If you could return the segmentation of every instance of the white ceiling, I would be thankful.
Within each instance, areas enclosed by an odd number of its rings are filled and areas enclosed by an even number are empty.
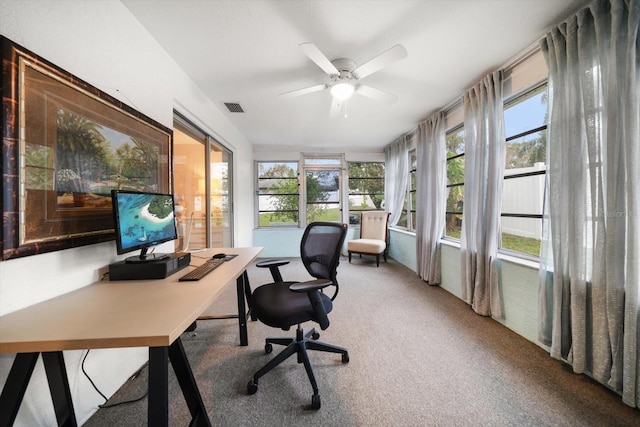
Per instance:
[[[538,40],[551,28],[588,3],[583,0],[288,0],[123,0],[121,1],[249,141],[258,149],[311,148],[332,151],[379,151],[399,136],[415,128],[419,122],[455,99],[489,72],[498,68]],[[300,51],[298,44],[312,41],[329,59],[348,58],[360,65],[396,44],[402,44],[408,52],[407,57],[363,79],[362,83],[399,95],[396,104],[388,105],[356,94],[348,101],[348,118],[329,119],[331,96],[328,90],[293,98],[282,98],[278,94],[314,85],[329,83],[329,76]],[[231,113],[224,107],[224,102],[238,102],[246,113]]]

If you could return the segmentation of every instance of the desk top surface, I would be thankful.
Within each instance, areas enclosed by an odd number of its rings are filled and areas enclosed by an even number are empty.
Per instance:
[[[238,278],[257,257],[263,248],[212,248],[205,251],[192,254],[191,266],[200,265],[214,253],[222,252],[239,255],[224,263],[199,281],[179,282],[179,278],[194,267],[186,267],[163,280],[101,281],[71,292],[0,317],[0,353],[16,353],[96,348],[141,347],[168,346],[184,332],[211,304],[219,293]]]

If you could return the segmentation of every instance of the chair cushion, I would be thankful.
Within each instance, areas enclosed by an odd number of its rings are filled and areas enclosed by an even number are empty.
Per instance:
[[[389,213],[382,211],[367,211],[362,213],[360,232],[360,238],[365,239],[386,240],[387,228]]]
[[[312,306],[306,293],[302,292],[294,292],[288,289],[290,285],[299,282],[277,282],[260,286],[253,291],[252,296],[252,314],[263,323],[269,326],[288,330],[291,326],[311,320],[315,320]],[[332,309],[332,301],[326,294],[320,293],[321,298],[326,312],[329,313]]]
[[[348,251],[355,252],[363,253],[378,254],[383,253],[386,247],[386,243],[382,240],[370,239],[356,239],[348,241]]]

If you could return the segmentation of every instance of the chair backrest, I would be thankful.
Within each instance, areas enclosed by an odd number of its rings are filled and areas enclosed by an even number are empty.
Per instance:
[[[333,281],[336,288],[336,292],[333,297],[337,296],[338,283],[336,278],[340,255],[346,235],[347,228],[347,224],[328,222],[315,222],[308,225],[303,235],[300,246],[301,259],[305,267],[310,275],[318,279],[328,279]]]
[[[388,230],[388,220],[390,213],[383,211],[363,211],[361,217],[360,238],[365,239],[373,239],[387,242]]]

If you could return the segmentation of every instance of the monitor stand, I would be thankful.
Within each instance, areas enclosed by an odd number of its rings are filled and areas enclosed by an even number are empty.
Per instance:
[[[143,263],[154,262],[167,259],[169,258],[170,254],[164,253],[151,253],[147,254],[147,248],[143,248],[139,256],[134,256],[126,258],[125,261],[127,263]]]

